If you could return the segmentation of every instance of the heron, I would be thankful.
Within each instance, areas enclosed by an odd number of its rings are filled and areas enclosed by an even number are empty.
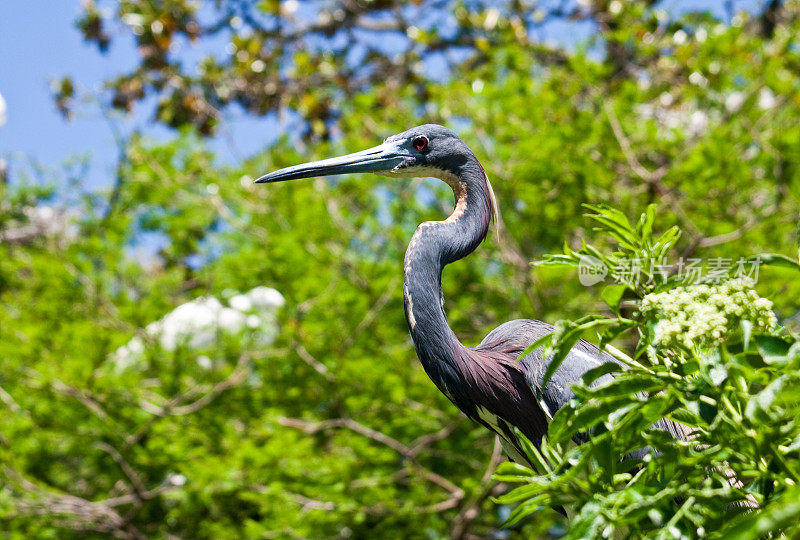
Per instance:
[[[544,377],[549,361],[540,348],[520,357],[538,339],[554,331],[554,327],[538,320],[522,319],[506,322],[489,333],[477,347],[464,346],[449,325],[444,309],[441,279],[444,267],[472,253],[486,237],[491,221],[500,219],[497,201],[486,172],[470,148],[451,129],[435,124],[424,124],[389,137],[382,144],[360,152],[283,168],[258,178],[256,184],[353,173],[370,173],[392,177],[435,177],[449,185],[454,195],[454,210],[445,220],[424,222],[417,227],[405,253],[403,294],[406,319],[416,352],[426,373],[441,392],[468,417],[498,435],[505,452],[512,460],[532,467],[514,428],[538,447],[547,433],[548,426],[556,412],[575,396],[571,388],[589,370],[607,362],[619,362],[587,341],[578,341],[545,385]],[[667,431],[677,438],[685,438],[683,426],[662,418],[653,428]],[[647,448],[632,453],[631,457],[642,457]],[[603,375],[595,384],[609,380],[612,375]],[[584,434],[577,436],[576,443],[586,441]]]

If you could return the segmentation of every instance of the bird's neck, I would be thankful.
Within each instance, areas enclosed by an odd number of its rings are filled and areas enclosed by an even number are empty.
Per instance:
[[[464,355],[465,347],[461,344],[448,324],[443,308],[441,277],[444,266],[469,254],[480,244],[488,230],[492,208],[492,194],[485,173],[475,158],[462,166],[457,173],[438,171],[428,171],[449,184],[453,189],[455,197],[455,207],[453,212],[446,220],[421,223],[417,229],[407,249],[404,266],[404,296],[406,317],[418,355],[427,373],[445,394],[453,400],[453,389],[448,381],[456,382],[459,370],[457,363]]]

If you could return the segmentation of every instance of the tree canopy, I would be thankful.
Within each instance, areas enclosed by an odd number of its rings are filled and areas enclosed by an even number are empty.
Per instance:
[[[43,182],[14,167],[8,183],[0,182],[0,438],[0,516],[9,537],[360,538],[364,537],[467,538],[557,536],[566,524],[553,510],[509,528],[503,524],[513,506],[491,500],[509,487],[490,478],[502,456],[491,434],[467,421],[428,380],[413,352],[402,311],[402,258],[416,224],[450,213],[449,189],[435,181],[347,177],[270,186],[252,185],[253,177],[279,167],[365,148],[415,124],[434,121],[455,128],[482,161],[495,189],[504,223],[473,255],[447,268],[442,280],[448,321],[463,341],[474,346],[496,325],[516,317],[553,321],[598,312],[613,315],[601,296],[603,283],[584,287],[574,270],[529,265],[549,253],[580,249],[593,228],[581,204],[606,204],[633,218],[653,203],[660,228],[681,228],[669,265],[693,262],[705,273],[758,253],[797,254],[797,212],[800,189],[800,2],[748,3],[749,11],[681,12],[651,1],[505,2],[422,0],[417,2],[108,0],[84,3],[76,27],[99,48],[136,47],[138,65],[108,81],[99,102],[126,112],[136,109],[175,129],[166,141],[135,133],[120,143],[120,160],[107,190],[75,192],[81,183]],[[253,115],[297,119],[296,130],[241,163],[223,164],[207,142],[237,107]],[[199,298],[215,307],[206,325],[217,338],[198,344],[187,338],[170,347],[146,328]],[[797,330],[800,283],[792,268],[763,267],[755,288],[771,301],[780,326]],[[260,336],[266,321],[225,330],[221,310],[245,306],[239,298],[258,287],[274,288],[284,301],[274,312],[275,341]],[[80,82],[65,76],[53,98],[65,115],[79,105]],[[136,362],[119,363],[119,351],[137,339],[145,345]],[[614,342],[620,350],[637,345],[630,337]],[[612,249],[615,241],[600,238],[597,249]],[[548,35],[574,35],[553,44]],[[241,316],[258,316],[252,305]]]

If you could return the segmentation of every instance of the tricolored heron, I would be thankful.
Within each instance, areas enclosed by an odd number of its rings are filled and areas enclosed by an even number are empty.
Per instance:
[[[284,168],[256,179],[257,184],[313,177],[367,172],[394,177],[437,177],[454,189],[455,211],[444,221],[425,222],[418,226],[407,248],[404,266],[404,293],[405,313],[416,351],[426,372],[439,389],[466,415],[499,435],[506,453],[515,461],[529,463],[511,426],[516,427],[535,444],[539,445],[555,412],[573,397],[571,389],[587,371],[603,363],[616,361],[586,341],[578,341],[546,385],[542,384],[548,361],[538,349],[519,359],[520,354],[540,337],[553,331],[553,326],[537,320],[524,319],[507,322],[489,333],[477,347],[469,348],[461,343],[448,324],[443,308],[441,277],[444,266],[470,254],[485,238],[492,218],[498,215],[497,203],[488,177],[475,155],[455,133],[440,125],[426,124],[387,138],[380,146],[348,155]],[[686,437],[680,425],[662,419],[655,427],[666,430],[679,438]],[[596,382],[608,380],[608,375]]]

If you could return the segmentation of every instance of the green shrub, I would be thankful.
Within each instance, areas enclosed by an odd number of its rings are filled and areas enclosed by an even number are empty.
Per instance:
[[[627,368],[610,361],[588,372],[574,388],[576,397],[556,414],[540,449],[528,444],[528,455],[539,471],[514,463],[502,464],[495,478],[518,485],[498,501],[517,504],[508,521],[514,524],[551,506],[563,506],[576,514],[569,522],[566,538],[608,537],[614,533],[661,538],[753,538],[780,531],[792,538],[800,533],[800,420],[797,415],[800,398],[800,340],[778,325],[769,300],[759,297],[752,280],[711,274],[699,283],[688,283],[683,273],[652,271],[670,266],[666,259],[679,234],[674,228],[657,238],[653,233],[654,211],[651,207],[633,227],[620,211],[594,206],[590,217],[617,242],[618,249],[608,255],[589,245],[545,258],[539,265],[566,265],[579,267],[589,259],[618,283],[607,285],[601,294],[613,314],[559,322],[555,333],[537,343],[554,359],[548,373],[552,373],[578,338],[596,330],[602,347]],[[663,416],[689,428],[689,440],[676,440],[664,431],[649,428]],[[763,255],[746,260],[751,263],[799,268],[794,261],[779,255]],[[627,340],[633,352],[630,356],[609,344],[613,340]],[[569,444],[577,433],[591,432],[590,442],[577,446]],[[642,459],[625,458],[631,451],[647,447],[653,449]],[[612,382],[591,386],[602,374],[615,372]],[[622,272],[636,260],[649,261],[636,272]]]

